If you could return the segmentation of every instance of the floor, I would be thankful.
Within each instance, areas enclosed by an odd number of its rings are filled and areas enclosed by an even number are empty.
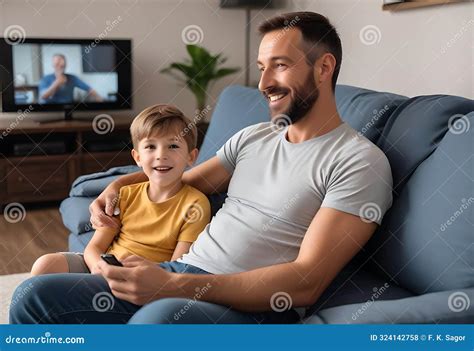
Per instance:
[[[38,205],[27,207],[24,213],[20,207],[20,216],[15,216],[13,212],[9,215],[5,209],[0,217],[0,275],[29,272],[34,261],[40,256],[47,253],[67,250],[67,244],[68,231],[63,225],[59,211],[58,203],[39,206]]]

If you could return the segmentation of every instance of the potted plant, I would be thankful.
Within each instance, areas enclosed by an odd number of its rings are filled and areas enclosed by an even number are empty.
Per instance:
[[[220,66],[228,60],[220,53],[216,55],[212,55],[209,51],[202,47],[197,45],[186,45],[187,51],[190,57],[183,62],[176,62],[172,63],[166,68],[161,70],[161,72],[172,76],[189,88],[196,98],[198,113],[201,114],[206,108],[207,92],[210,83],[228,75],[238,72],[241,68],[223,68]],[[183,75],[176,74],[178,72]]]

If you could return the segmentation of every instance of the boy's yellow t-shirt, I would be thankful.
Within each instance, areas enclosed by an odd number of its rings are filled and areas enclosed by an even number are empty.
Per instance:
[[[119,201],[121,228],[107,252],[113,254],[120,260],[132,254],[137,255],[155,262],[170,261],[178,241],[194,242],[209,222],[211,211],[209,201],[205,195],[191,186],[185,184],[180,191],[166,201],[159,203],[155,203],[150,200],[147,193],[149,181],[122,187],[120,191]]]

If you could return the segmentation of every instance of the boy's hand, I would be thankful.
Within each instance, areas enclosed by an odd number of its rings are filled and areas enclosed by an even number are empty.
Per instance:
[[[98,228],[103,227],[120,228],[120,222],[117,218],[113,218],[114,212],[117,205],[118,207],[118,192],[112,184],[111,184],[101,193],[97,199],[93,201],[89,207],[89,210],[91,214],[91,221],[93,228],[97,229]]]
[[[90,268],[91,275],[92,274],[102,274],[102,272],[98,264],[98,262]]]
[[[174,282],[174,274],[166,271],[153,262],[147,260],[137,256],[129,256],[121,261],[124,267],[120,267],[109,265],[105,262],[99,262],[98,266],[102,274],[107,281],[112,292],[117,298],[127,301],[140,306],[161,298],[172,296],[177,296],[177,287]]]

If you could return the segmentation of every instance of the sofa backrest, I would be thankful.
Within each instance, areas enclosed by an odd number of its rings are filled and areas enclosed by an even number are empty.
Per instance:
[[[474,205],[473,171],[474,167],[474,131],[470,126],[473,122],[474,102],[465,98],[443,95],[421,96],[409,99],[393,94],[376,92],[342,85],[336,93],[336,98],[342,118],[370,139],[383,150],[391,164],[394,188],[394,200],[392,208],[386,214],[381,226],[367,245],[363,256],[370,259],[372,269],[417,294],[469,287],[474,287]]]
[[[248,126],[270,120],[268,105],[261,94],[257,89],[235,85],[224,88],[220,96],[212,114],[212,118],[195,164],[197,165],[215,156],[217,150],[235,133]]]
[[[342,118],[349,124],[381,148],[391,164],[394,188],[392,208],[387,212],[381,225],[359,256],[369,260],[371,269],[387,276],[390,280],[418,294],[436,291],[470,287],[474,287],[474,185],[474,102],[464,98],[444,95],[422,96],[410,98],[390,93],[378,92],[350,86],[338,85],[336,89],[336,102]],[[222,92],[212,118],[198,162],[208,159],[237,131],[249,125],[270,120],[267,103],[256,89],[232,86]]]

